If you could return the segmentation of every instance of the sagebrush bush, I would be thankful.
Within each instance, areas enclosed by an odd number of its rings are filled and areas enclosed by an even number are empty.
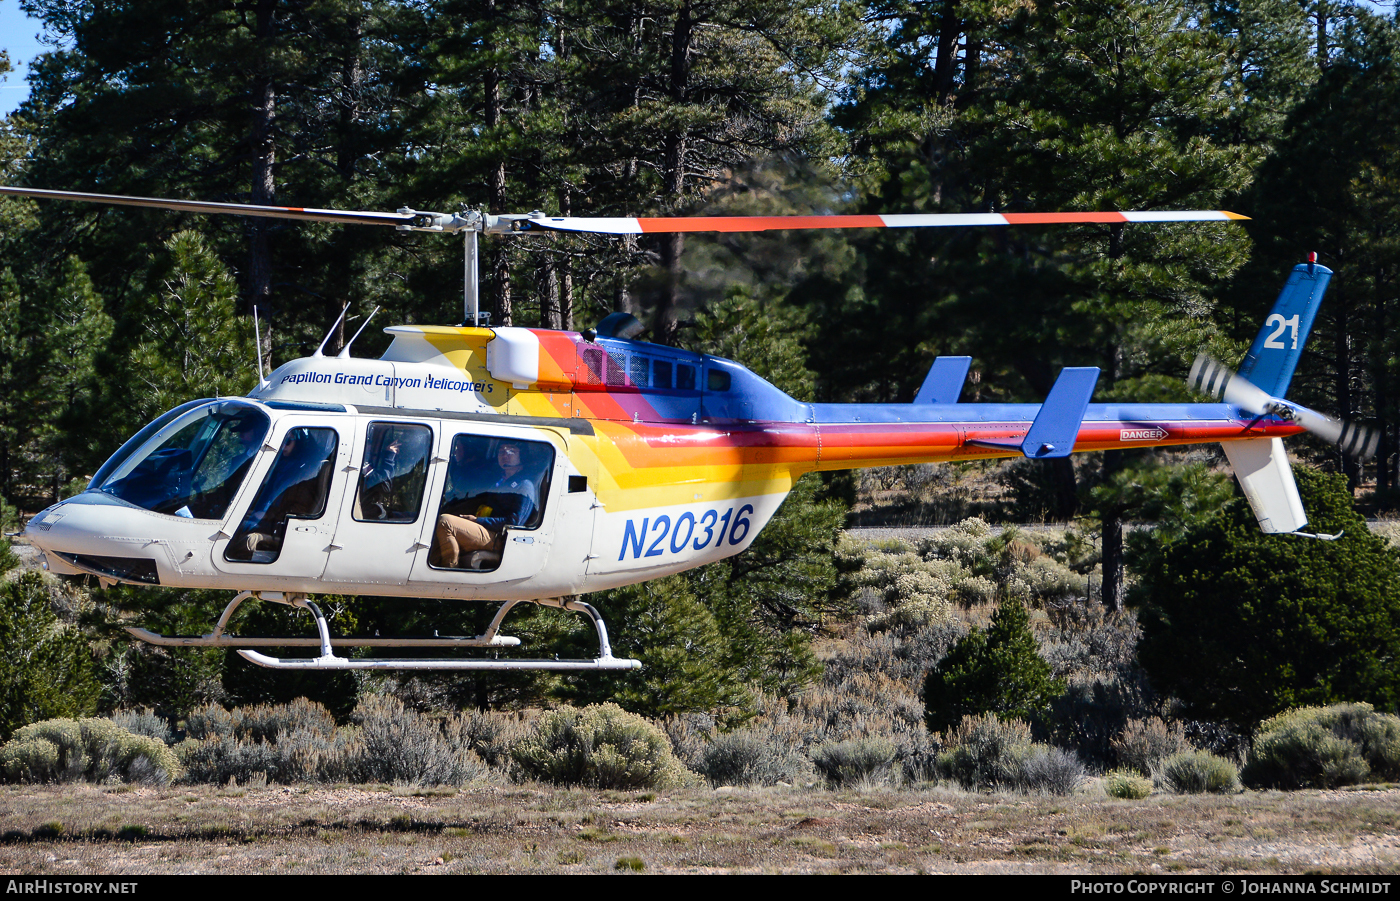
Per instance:
[[[527,721],[519,714],[496,711],[475,711],[462,715],[460,725],[456,726],[468,748],[472,750],[490,767],[504,771],[508,769],[511,762],[510,752],[512,747],[526,736],[529,730]]]
[[[773,785],[781,783],[792,784],[810,779],[812,766],[808,760],[769,730],[747,729],[735,732],[717,735],[704,750],[698,771],[714,785]]]
[[[224,783],[233,780],[242,783],[264,780],[276,783],[380,782],[454,786],[486,776],[490,770],[471,748],[482,730],[472,730],[477,718],[452,716],[440,721],[408,709],[393,696],[373,695],[363,699],[352,714],[353,726],[337,727],[328,710],[303,698],[284,705],[256,705],[231,711],[212,706],[193,713],[187,722],[189,738],[176,747],[192,781]]]
[[[336,732],[335,718],[323,705],[302,697],[284,704],[255,704],[227,710],[217,705],[209,705],[191,714],[186,721],[187,737],[197,739],[219,736],[230,736],[245,740],[275,742],[283,735],[296,732],[312,732],[328,739]]]
[[[1029,725],[1019,720],[1000,721],[995,715],[965,716],[957,727],[940,736],[944,749],[936,758],[939,774],[969,790],[999,788],[1019,791],[1070,794],[1087,778],[1084,766],[1072,752],[1033,742]]]
[[[174,747],[187,770],[188,781],[224,784],[233,781],[244,784],[261,781],[285,784],[355,781],[358,777],[360,756],[359,736],[356,729],[340,729],[328,736],[315,730],[300,730],[281,733],[275,741],[262,741],[227,735],[216,735],[202,740],[187,739]]]
[[[454,715],[440,722],[405,707],[400,700],[390,695],[370,695],[358,704],[351,718],[360,726],[356,774],[362,781],[435,785],[459,785],[484,777],[489,768],[471,748],[472,732],[470,719]]]
[[[175,754],[161,741],[129,732],[107,718],[51,719],[23,727],[0,750],[0,768],[9,782],[47,783],[120,781],[148,785],[164,785],[181,777],[183,770]]]
[[[519,773],[526,778],[563,785],[577,785],[609,789],[661,788],[692,784],[699,780],[697,775],[685,769],[675,757],[668,739],[662,730],[641,716],[624,711],[615,704],[608,703],[581,708],[564,707],[546,714],[535,723],[533,732],[513,747],[512,755]]]
[[[1357,703],[1291,710],[1265,721],[1257,732],[1243,776],[1250,786],[1292,789],[1307,787],[1328,788],[1374,780],[1400,781],[1400,716],[1376,713],[1371,704]]]
[[[1110,745],[1119,766],[1149,775],[1155,773],[1163,760],[1178,754],[1189,752],[1192,748],[1180,723],[1168,723],[1158,717],[1129,720],[1120,735],[1112,740]]]
[[[1119,769],[1105,774],[1104,781],[1105,792],[1111,797],[1130,800],[1138,800],[1146,798],[1150,795],[1153,789],[1153,781],[1136,771]]]
[[[174,736],[166,719],[157,715],[150,709],[141,711],[125,710],[114,712],[109,718],[120,727],[136,735],[143,735],[160,741],[167,746],[173,743]]]
[[[1162,761],[1158,770],[1163,785],[1171,791],[1182,794],[1207,793],[1237,793],[1242,789],[1238,770],[1230,761],[1205,751],[1190,751],[1173,755]]]
[[[301,697],[287,704],[260,704],[227,710],[214,704],[195,711],[186,718],[186,739],[175,747],[191,781],[225,784],[231,780],[241,783],[262,780],[283,784],[350,781],[356,778],[360,749],[357,731],[337,729],[333,716],[322,706]]]
[[[883,737],[865,737],[821,744],[811,754],[812,762],[828,784],[834,787],[849,787],[882,784],[888,782],[893,772],[897,749],[895,742]]]

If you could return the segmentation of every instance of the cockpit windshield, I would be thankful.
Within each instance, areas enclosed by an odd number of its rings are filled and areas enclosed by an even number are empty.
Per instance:
[[[251,466],[270,428],[269,416],[255,406],[233,399],[188,405],[166,414],[144,429],[99,470],[88,489],[101,491],[153,512],[198,519],[222,520]]]

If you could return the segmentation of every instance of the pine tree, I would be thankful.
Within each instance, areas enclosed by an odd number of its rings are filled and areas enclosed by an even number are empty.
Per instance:
[[[1129,600],[1140,607],[1140,660],[1155,689],[1180,700],[1188,717],[1228,723],[1246,733],[1261,721],[1288,708],[1364,701],[1389,710],[1400,704],[1400,674],[1392,664],[1400,655],[1400,554],[1381,537],[1372,534],[1355,508],[1343,477],[1298,468],[1294,470],[1312,530],[1343,535],[1336,542],[1262,534],[1244,498],[1237,497],[1207,518],[1173,522],[1158,540],[1140,542],[1134,565],[1141,576]]]
[[[923,689],[926,725],[931,732],[943,732],[957,725],[964,716],[992,714],[1001,719],[1033,720],[1046,711],[1053,700],[1064,693],[1065,683],[1053,679],[1049,664],[1040,656],[1037,641],[1030,629],[1027,610],[1018,598],[1005,598],[1000,603],[987,630],[975,628],[949,651],[926,676]]]
[[[202,396],[234,396],[246,394],[256,381],[256,360],[251,323],[236,317],[237,284],[198,234],[187,230],[169,238],[160,259],[152,262],[152,294],[135,312],[141,331],[127,367],[139,389],[124,386],[132,400],[133,421],[136,426],[183,402]]]
[[[71,625],[61,624],[51,608],[50,595],[38,574],[31,573],[0,585],[0,642],[7,652],[0,658],[0,741],[7,739],[18,728],[44,719],[90,715],[94,713],[99,690],[90,649],[84,635]]]

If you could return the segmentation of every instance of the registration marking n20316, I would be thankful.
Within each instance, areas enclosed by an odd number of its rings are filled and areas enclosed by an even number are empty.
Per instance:
[[[690,511],[683,512],[673,521],[670,515],[664,514],[654,517],[644,517],[639,524],[630,517],[626,522],[618,562],[626,559],[629,553],[637,559],[681,554],[690,549],[700,551],[712,546],[721,547],[727,540],[730,546],[738,546],[747,538],[752,527],[751,517],[755,508],[749,503],[736,508],[728,508],[721,514],[717,509],[707,509],[698,516]]]

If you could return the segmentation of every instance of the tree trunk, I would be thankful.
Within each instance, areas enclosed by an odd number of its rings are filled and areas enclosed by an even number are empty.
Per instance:
[[[957,0],[944,0],[939,26],[934,73],[934,85],[938,103],[945,104],[953,97],[955,81],[957,52],[962,36],[962,22],[956,12]]]
[[[1124,596],[1124,580],[1123,569],[1124,549],[1122,512],[1116,504],[1103,511],[1101,540],[1102,564],[1101,602],[1109,611],[1116,612],[1123,610]],[[1106,481],[1123,468],[1123,452],[1118,450],[1105,451],[1104,474]]]
[[[495,314],[492,325],[509,326],[513,324],[513,316],[509,256],[504,242],[499,242],[493,257],[492,272],[492,281],[495,292]],[[502,105],[500,90],[500,71],[493,67],[487,70],[485,76],[485,123],[488,129],[495,129],[501,121]],[[488,188],[490,212],[497,214],[505,213],[506,191],[506,162],[503,157],[498,160],[490,175]],[[488,19],[495,19],[496,0],[487,0],[486,11]],[[494,41],[488,41],[488,50],[495,51]]]
[[[652,339],[667,344],[674,343],[680,299],[681,264],[684,248],[684,235],[677,233],[661,237],[660,256],[665,275],[665,283],[656,313]],[[695,27],[690,0],[684,0],[679,9],[672,35],[669,86],[670,99],[679,107],[688,101],[691,44]],[[682,127],[666,136],[663,166],[663,190],[673,206],[680,201],[684,193],[687,150],[687,133]]]
[[[539,248],[544,255],[544,287],[541,305],[541,318],[544,329],[562,329],[560,283],[556,260],[552,247]],[[547,239],[550,245],[557,243],[557,239],[552,235]]]

